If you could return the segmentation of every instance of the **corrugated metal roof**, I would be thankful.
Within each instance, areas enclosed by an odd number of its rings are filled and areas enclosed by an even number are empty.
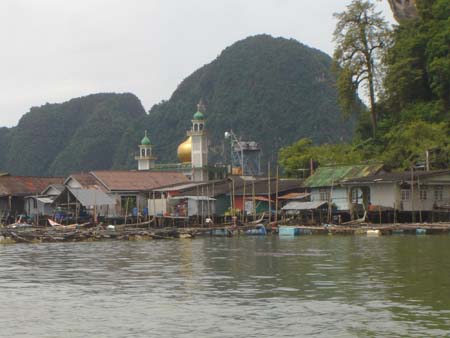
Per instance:
[[[205,196],[178,196],[170,198],[173,200],[180,200],[187,199],[201,201],[215,201],[216,199]]]
[[[90,173],[110,191],[147,191],[177,183],[189,182],[188,178],[183,173],[177,172],[137,171],[94,171]]]
[[[247,181],[245,183],[245,196],[252,195],[254,185],[255,194],[260,195],[264,194],[268,194],[269,188],[269,182],[267,178],[257,179],[254,183]],[[303,180],[295,179],[279,179],[278,184],[278,192],[281,193],[290,191],[294,190],[298,190],[302,189]],[[275,194],[277,187],[277,183],[275,178],[271,178],[270,183],[270,188],[271,194]],[[239,187],[235,188],[235,195],[244,195],[244,184],[241,184]]]
[[[189,183],[183,183],[169,186],[157,189],[154,189],[155,192],[166,192],[181,191],[200,186],[204,184],[200,182],[191,182]]]
[[[63,182],[63,178],[47,177],[18,176],[17,176],[0,176],[0,196],[22,196],[37,195],[49,185],[54,184],[60,184]]]
[[[65,185],[63,184],[52,184],[48,186],[41,192],[41,195],[47,195],[47,192],[53,188],[54,189],[60,193],[65,190]]]
[[[315,210],[328,203],[325,201],[305,202],[304,202],[293,201],[288,203],[281,209],[284,210]]]
[[[316,172],[305,181],[305,186],[310,188],[319,187],[326,187],[334,185],[351,179],[368,176],[376,174],[382,170],[384,166],[383,164],[377,164],[375,165],[332,166],[330,167],[319,167]]]
[[[395,182],[411,181],[411,171],[405,171],[403,172],[393,172],[356,178],[348,180],[343,183],[351,185],[353,184],[372,183]],[[434,170],[432,171],[413,171],[413,177],[415,181],[419,178],[424,178],[442,175],[450,175],[450,170]]]
[[[106,194],[102,191],[97,189],[79,189],[67,188],[71,193],[82,205],[87,206],[94,206],[115,205],[116,201],[111,197]]]
[[[236,176],[232,176],[225,179],[216,181],[193,183],[184,184],[171,187],[165,187],[155,191],[178,191],[181,195],[188,196],[193,196],[198,193],[203,195],[208,194],[211,196],[216,197],[225,194],[230,194],[234,183],[234,192],[236,196],[241,196],[244,192],[244,184],[246,196],[251,196],[253,193],[253,185],[256,195],[263,195],[268,193],[268,178],[259,178],[250,179],[246,177]],[[293,179],[279,179],[278,189],[279,193],[293,191],[301,189],[303,180]],[[276,178],[270,179],[271,194],[275,196],[276,190]]]

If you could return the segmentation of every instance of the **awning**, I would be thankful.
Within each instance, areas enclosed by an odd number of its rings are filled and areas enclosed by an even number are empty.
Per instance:
[[[37,198],[36,199],[36,200],[42,203],[47,204],[52,204],[54,200],[54,198],[44,197],[39,197]]]
[[[310,196],[310,193],[291,193],[278,197],[279,200],[300,200],[306,198]]]
[[[300,202],[292,201],[285,205],[282,209],[283,210],[314,210],[319,208],[328,203],[329,202],[324,201],[306,202]]]

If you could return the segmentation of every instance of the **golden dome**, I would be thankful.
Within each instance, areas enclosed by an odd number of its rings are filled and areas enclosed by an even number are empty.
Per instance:
[[[183,163],[190,163],[191,161],[192,142],[192,138],[188,137],[184,142],[180,144],[177,151],[178,159]]]

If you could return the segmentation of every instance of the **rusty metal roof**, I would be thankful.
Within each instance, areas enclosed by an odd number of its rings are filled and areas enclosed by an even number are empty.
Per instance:
[[[249,181],[245,182],[245,195],[252,195],[252,191],[254,186],[255,194],[260,195],[267,195],[269,191],[269,182],[267,178],[263,178],[257,180],[253,182]],[[278,190],[279,194],[283,193],[292,192],[300,192],[304,190],[302,187],[303,180],[297,179],[278,179]],[[277,183],[275,178],[270,178],[270,189],[271,195],[275,195],[277,188]],[[239,188],[235,188],[235,195],[244,195],[244,184],[241,184]]]
[[[152,171],[91,171],[92,176],[108,190],[111,191],[135,191],[139,192],[144,191],[148,191],[173,184],[185,182],[189,182],[188,178],[183,173],[166,171],[162,172]]]
[[[384,168],[384,164],[375,164],[373,165],[353,165],[339,166],[319,167],[316,172],[305,181],[305,186],[310,188],[321,187],[327,187],[345,182],[346,181],[352,179],[374,175],[380,172]]]
[[[56,177],[43,177],[21,176],[0,176],[0,197],[9,196],[15,196],[19,197],[33,195],[38,194],[42,191],[48,186],[52,184],[59,184],[63,183],[64,178]]]
[[[303,193],[299,193],[293,192],[295,193],[289,193],[282,196],[278,197],[279,200],[301,200],[306,198],[310,196],[310,193],[302,192]]]

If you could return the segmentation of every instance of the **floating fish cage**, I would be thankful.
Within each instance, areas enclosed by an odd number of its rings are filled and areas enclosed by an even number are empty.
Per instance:
[[[257,225],[255,229],[250,229],[245,232],[246,235],[250,235],[250,236],[254,235],[259,236],[263,236],[267,235],[267,231],[264,225],[260,224],[258,225]]]
[[[279,236],[299,236],[300,234],[300,229],[299,227],[291,226],[280,226],[279,229]]]
[[[233,232],[231,230],[227,229],[213,229],[215,230],[211,230],[210,233],[211,236],[224,237],[229,237],[233,236]]]
[[[416,230],[416,235],[426,235],[427,231],[425,230],[427,229],[419,228],[417,229]]]
[[[381,231],[378,229],[374,230],[367,230],[367,233],[366,231],[367,236],[379,236],[381,235]]]

